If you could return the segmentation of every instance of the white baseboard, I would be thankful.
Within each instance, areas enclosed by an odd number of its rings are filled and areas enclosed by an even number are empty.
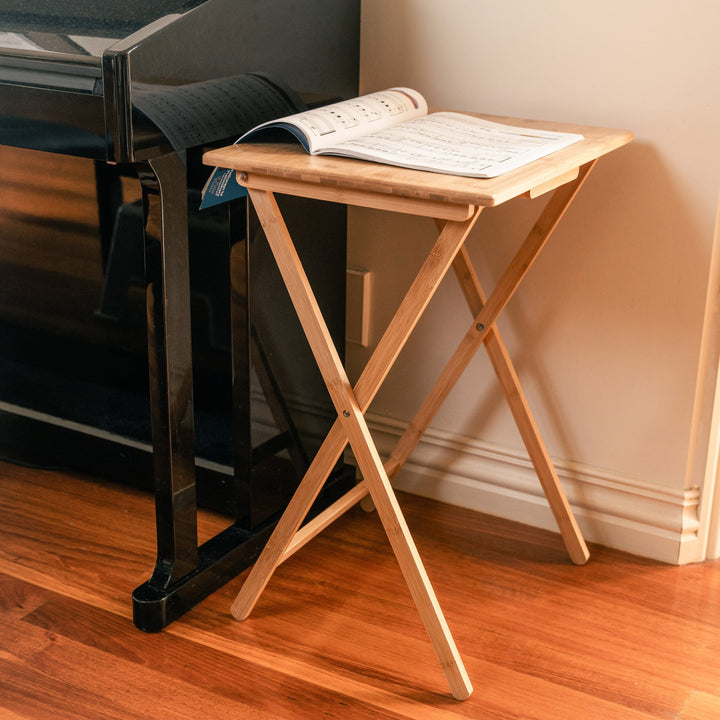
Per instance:
[[[699,494],[697,490],[681,491],[654,485],[587,466],[555,460],[554,465],[584,537],[588,541],[672,564],[680,564],[694,560],[697,539]],[[546,529],[558,530],[529,459],[523,452],[496,447],[477,440],[429,429],[393,483],[396,488],[440,501]],[[381,456],[388,456],[404,428],[403,424],[382,416],[368,414],[367,420]]]
[[[555,469],[586,541],[670,564],[683,564],[701,559],[698,541],[699,493],[697,488],[683,491],[660,486],[585,465],[553,459]],[[451,504],[545,529],[558,530],[531,463],[524,451],[500,447],[475,439],[429,428],[393,482],[397,489]],[[366,418],[380,455],[387,458],[405,428],[404,422],[368,412]],[[290,403],[302,419],[302,425],[312,427],[320,412],[309,402],[293,398]],[[255,420],[271,428],[272,420],[260,392],[255,394]]]

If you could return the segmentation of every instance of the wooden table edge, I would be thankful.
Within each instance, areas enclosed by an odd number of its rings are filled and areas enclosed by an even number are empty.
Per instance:
[[[310,156],[298,143],[236,144],[205,152],[203,162],[207,165],[226,168],[246,173],[290,180],[306,184],[384,194],[459,205],[496,206],[518,196],[532,193],[535,188],[552,188],[554,180],[569,177],[577,168],[629,143],[633,137],[631,132],[624,130],[534,121],[483,115],[481,117],[529,127],[576,132],[583,135],[583,140],[522,167],[494,178],[480,179],[409,169],[336,156]]]

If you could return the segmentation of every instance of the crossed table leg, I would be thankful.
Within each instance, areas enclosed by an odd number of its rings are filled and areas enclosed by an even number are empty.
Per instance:
[[[474,207],[467,220],[446,220],[438,238],[354,388],[350,384],[271,191],[249,187],[249,193],[338,415],[336,420],[232,606],[232,615],[241,620],[248,616],[277,566],[369,492],[455,699],[465,699],[472,693],[472,686],[389,481],[397,473],[479,346],[484,343],[573,562],[586,563],[588,551],[526,402],[518,380],[495,324],[497,319],[572,200],[593,164],[583,165],[576,179],[558,188],[486,301],[463,244],[482,210]],[[452,265],[475,320],[384,466],[363,416],[444,276]],[[300,527],[335,463],[349,442],[364,480],[312,521]],[[405,211],[413,212],[411,201]]]

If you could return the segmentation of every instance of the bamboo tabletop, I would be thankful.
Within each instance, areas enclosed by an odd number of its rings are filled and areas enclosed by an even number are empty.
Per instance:
[[[297,143],[237,144],[206,152],[202,161],[207,165],[227,168],[248,174],[340,189],[354,190],[455,204],[492,207],[524,194],[537,195],[574,177],[578,168],[630,142],[633,134],[625,130],[570,124],[545,122],[478,114],[481,118],[516,126],[582,134],[582,140],[522,167],[494,178],[480,179],[415,170],[341,157],[310,155]]]

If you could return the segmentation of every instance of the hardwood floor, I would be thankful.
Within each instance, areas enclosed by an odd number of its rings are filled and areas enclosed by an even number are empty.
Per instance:
[[[399,718],[565,720],[648,720],[652,718],[708,720],[720,717],[720,566],[717,562],[676,568],[594,546],[587,566],[572,566],[557,535],[404,494],[400,500],[476,690],[462,703],[453,700],[375,514],[354,509],[280,567],[248,621],[233,621],[228,609],[242,581],[240,576],[159,634],[144,634],[131,623],[130,592],[148,576],[154,561],[152,498],[127,488],[68,474],[0,465],[0,718],[35,719],[233,718],[298,720]],[[205,512],[200,519],[202,533],[215,532],[225,521]]]

